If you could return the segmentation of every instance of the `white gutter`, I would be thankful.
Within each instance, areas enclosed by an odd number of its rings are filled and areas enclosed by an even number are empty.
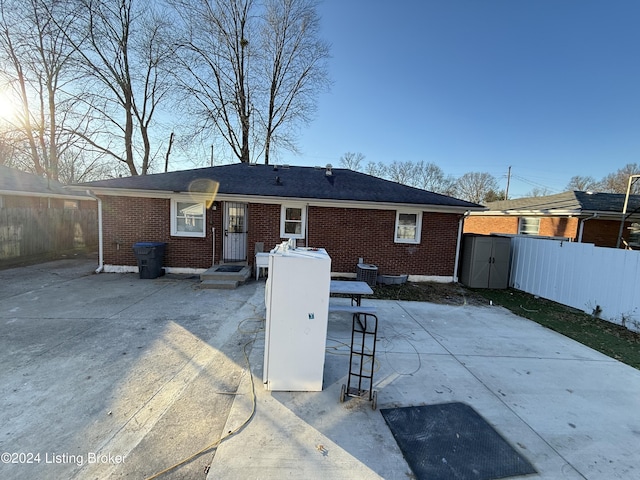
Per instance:
[[[458,269],[460,254],[461,242],[464,220],[469,216],[471,212],[467,211],[461,217],[459,221],[457,240],[455,259],[454,263],[453,282],[456,283],[458,282]]]
[[[99,263],[98,267],[95,271],[95,273],[101,273],[104,269],[104,263],[103,240],[103,232],[102,209],[102,200],[98,197],[92,194],[90,190],[85,191],[89,196],[97,201],[98,205],[98,228],[99,256]]]
[[[584,224],[586,221],[598,218],[598,213],[592,213],[594,214],[590,217],[586,218],[580,220],[578,236],[577,241],[578,243],[582,243]]]
[[[401,203],[348,200],[320,199],[312,199],[301,197],[290,197],[247,195],[242,195],[219,193],[215,196],[215,201],[230,201],[244,203],[276,204],[289,203],[298,203],[302,205],[325,207],[394,210],[402,209],[436,213],[450,213],[461,214],[467,211],[487,211],[486,207],[480,206],[476,207],[460,206],[446,206],[427,204]],[[91,190],[104,195],[115,196],[152,198],[164,198],[187,197],[195,201],[211,201],[211,194],[203,193],[177,192],[162,190],[144,190],[95,187]]]

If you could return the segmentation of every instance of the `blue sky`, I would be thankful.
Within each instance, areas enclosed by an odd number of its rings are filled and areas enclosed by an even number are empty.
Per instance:
[[[522,196],[538,185],[560,193],[573,175],[591,175],[597,180],[629,163],[640,163],[640,1],[632,0],[402,0],[394,2],[373,0],[326,0],[320,7],[324,38],[333,45],[330,69],[333,85],[330,93],[320,95],[316,120],[299,135],[300,156],[282,152],[278,161],[298,165],[337,165],[344,152],[362,152],[365,162],[422,161],[435,163],[454,177],[473,171],[492,173],[505,188],[507,168],[512,167],[510,197]]]

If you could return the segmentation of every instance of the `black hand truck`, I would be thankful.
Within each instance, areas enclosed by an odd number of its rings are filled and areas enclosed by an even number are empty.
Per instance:
[[[352,324],[352,332],[348,381],[346,385],[342,385],[340,396],[340,403],[344,402],[346,396],[358,398],[365,398],[368,394],[368,400],[372,402],[372,410],[377,409],[377,392],[373,390],[373,377],[375,368],[375,352],[378,322],[377,316],[373,313],[376,309],[369,307],[356,307],[359,311],[353,313]],[[368,382],[368,390],[363,387],[363,380]],[[370,363],[369,367],[365,368],[365,363]]]

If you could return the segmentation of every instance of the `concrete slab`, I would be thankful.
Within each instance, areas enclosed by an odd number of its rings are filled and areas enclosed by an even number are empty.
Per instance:
[[[165,276],[155,280],[142,280],[132,274],[91,274],[95,264],[86,261],[77,274],[60,275],[56,272],[72,272],[62,262],[26,269],[0,271],[0,363],[0,452],[16,455],[0,465],[0,479],[106,478],[110,476],[137,479],[151,476],[219,439],[243,372],[245,359],[238,346],[253,338],[241,328],[252,323],[264,297],[249,285],[232,292],[210,292],[197,289],[199,278]],[[201,477],[211,454],[201,457],[163,478]]]
[[[377,306],[380,320],[376,360],[375,385],[379,408],[442,403],[456,401],[468,403],[482,415],[522,454],[532,462],[539,473],[525,477],[531,479],[637,478],[640,455],[634,448],[640,434],[640,372],[498,307],[454,307],[422,303],[367,300],[367,304]],[[256,388],[256,414],[240,435],[231,437],[218,448],[208,479],[277,478],[337,479],[360,478],[406,479],[412,476],[379,412],[373,411],[367,401],[351,398],[339,403],[340,386],[347,381],[350,320],[349,315],[331,314],[328,337],[324,389],[316,393],[269,392],[263,389],[261,383],[263,345],[257,342],[250,360]],[[229,430],[247,419],[250,410],[247,401],[235,401],[225,430]],[[239,388],[248,391],[250,379],[246,377]]]
[[[413,476],[378,410],[372,410],[370,401],[351,398],[340,404],[340,389],[347,379],[352,320],[347,313],[330,314],[323,392],[268,392],[261,386],[264,343],[264,282],[251,282],[232,291],[198,289],[198,277],[171,276],[145,281],[132,274],[92,274],[95,263],[64,261],[0,272],[0,454],[0,479],[116,478],[140,479],[149,477],[198,452],[204,452],[159,479],[202,478],[209,463],[208,479],[284,478],[333,479],[405,479]],[[640,439],[640,372],[498,307],[456,307],[412,302],[363,300],[378,309],[380,321],[374,379],[379,408],[462,401],[474,407],[539,471],[527,479],[564,479],[639,478],[640,455],[635,447]]]

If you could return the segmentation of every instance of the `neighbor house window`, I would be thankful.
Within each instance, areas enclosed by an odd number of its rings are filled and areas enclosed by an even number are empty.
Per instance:
[[[521,217],[519,224],[519,234],[526,235],[538,235],[539,233],[540,222],[540,218],[532,217]]]
[[[202,237],[206,237],[205,226],[205,206],[204,202],[183,201],[174,199],[171,202],[171,235],[177,236]]]
[[[420,237],[422,216],[422,212],[406,212],[398,211],[396,216],[395,235],[394,241],[397,243],[420,243]]]
[[[289,238],[300,239],[305,238],[305,232],[306,210],[304,206],[282,205],[281,210],[281,223],[280,234],[281,238]]]

